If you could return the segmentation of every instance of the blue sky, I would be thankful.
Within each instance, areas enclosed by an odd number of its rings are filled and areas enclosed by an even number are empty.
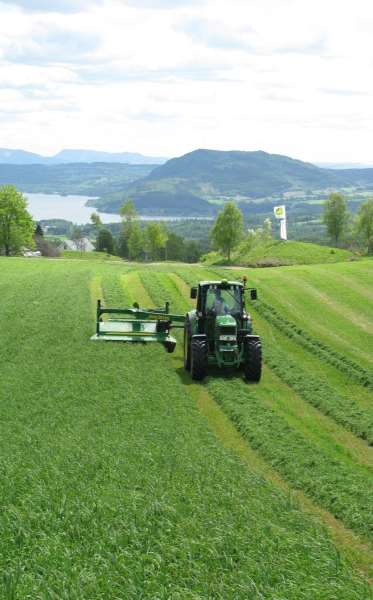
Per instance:
[[[152,155],[177,156],[199,147],[221,149],[264,150],[312,161],[372,161],[373,96],[373,6],[369,1],[318,0],[128,0],[0,0],[0,147],[21,148],[50,155],[65,147],[139,152]]]

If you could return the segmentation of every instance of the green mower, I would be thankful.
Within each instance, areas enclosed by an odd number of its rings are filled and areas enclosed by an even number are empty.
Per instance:
[[[98,341],[114,341],[144,343],[155,342],[163,344],[167,351],[172,353],[176,346],[176,339],[170,335],[171,326],[175,328],[183,328],[185,319],[183,315],[171,315],[169,312],[169,304],[167,301],[164,307],[147,309],[141,309],[136,302],[131,308],[103,308],[100,300],[98,300],[96,314],[96,332],[91,338],[91,340]],[[103,315],[110,315],[109,319],[103,319]]]
[[[190,371],[192,378],[196,380],[203,380],[207,373],[210,365],[214,365],[220,368],[243,368],[246,380],[257,383],[261,377],[262,355],[260,337],[252,333],[252,321],[245,308],[246,277],[242,283],[235,281],[204,281],[199,283],[198,287],[191,288],[191,299],[197,299],[196,309],[189,312],[186,316],[184,328],[184,365],[186,370]],[[257,299],[256,288],[249,288],[251,300]]]
[[[191,299],[197,299],[197,307],[185,315],[170,314],[168,301],[162,308],[142,308],[136,303],[130,308],[103,308],[99,299],[97,305],[96,333],[90,339],[98,341],[115,341],[145,343],[154,342],[161,343],[168,352],[173,352],[176,346],[176,339],[170,335],[170,330],[176,328],[184,329],[184,365],[194,380],[203,380],[207,374],[209,366],[215,366],[222,369],[243,367],[245,377],[248,381],[257,382],[261,379],[261,342],[259,336],[252,334],[252,320],[245,309],[245,291],[249,290],[252,301],[258,297],[255,288],[246,288],[246,277],[243,282],[233,281],[203,281],[196,287],[191,288]]]

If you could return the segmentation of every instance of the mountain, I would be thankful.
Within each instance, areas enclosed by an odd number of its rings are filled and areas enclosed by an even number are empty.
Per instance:
[[[83,163],[101,162],[135,164],[162,164],[166,162],[167,158],[145,156],[137,153],[130,153],[126,152],[120,153],[110,153],[91,150],[77,150],[72,149],[68,150],[63,150],[50,159],[55,163],[74,163],[78,162]]]
[[[18,165],[0,164],[0,185],[13,184],[22,192],[73,194],[77,194],[97,197],[115,193],[119,194],[123,198],[126,187],[132,182],[146,176],[153,169],[155,165],[139,165],[104,163],[74,163],[70,164],[46,165],[35,164],[27,165]]]
[[[275,197],[287,192],[302,192],[318,190],[336,189],[348,186],[373,186],[373,169],[344,169],[337,170],[321,168],[311,164],[280,155],[271,154],[261,151],[246,152],[242,151],[221,151],[200,149],[168,161],[164,164],[153,169],[146,177],[131,184],[125,193],[137,200],[155,192],[164,196],[170,195],[190,194],[205,201],[218,200],[229,198],[246,201]],[[117,208],[113,197],[111,197],[111,210]],[[101,200],[104,206],[105,198]]]
[[[156,165],[162,164],[168,160],[166,158],[145,156],[141,154],[124,152],[122,153],[111,153],[92,150],[84,150],[66,149],[53,156],[48,157],[18,149],[8,149],[0,148],[0,164],[26,165],[33,164],[52,165],[74,163],[92,163],[97,162],[104,163],[115,163],[143,165],[147,164]]]
[[[273,204],[283,200],[282,194],[292,192],[292,204],[302,204],[301,195],[315,191],[318,199],[326,197],[330,190],[342,190],[348,188],[361,195],[367,190],[373,190],[373,168],[361,169],[328,169],[280,155],[271,154],[261,151],[248,152],[238,151],[221,151],[200,149],[170,160],[163,165],[110,163],[104,162],[75,162],[66,164],[62,161],[73,158],[79,159],[88,157],[75,151],[65,151],[59,154],[61,163],[42,165],[38,164],[18,165],[0,164],[0,185],[10,182],[26,192],[36,192],[89,195],[94,197],[88,202],[103,212],[117,213],[126,198],[132,198],[138,210],[141,214],[192,216],[213,216],[224,199],[235,198],[244,212],[271,212]],[[320,205],[307,204],[303,214],[311,214],[314,205],[320,213]]]
[[[0,148],[0,164],[23,165],[33,164],[40,163],[44,163],[47,159],[37,154],[21,150],[8,149]]]

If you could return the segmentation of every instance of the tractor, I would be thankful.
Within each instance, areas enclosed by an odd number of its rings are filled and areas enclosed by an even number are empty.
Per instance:
[[[247,280],[244,276],[243,282],[222,280],[218,281],[201,281],[197,287],[191,287],[191,299],[197,299],[197,308],[184,315],[171,314],[168,301],[163,308],[140,308],[136,301],[132,307],[122,308],[113,308],[103,307],[99,299],[97,303],[96,331],[91,340],[142,343],[161,343],[169,353],[174,351],[177,341],[170,333],[171,329],[184,329],[184,364],[194,380],[203,380],[207,374],[209,366],[215,365],[219,368],[243,368],[246,381],[259,382],[261,375],[261,342],[259,336],[253,334],[251,318],[245,309],[245,292],[249,290],[252,301],[257,298],[256,289],[246,287]]]
[[[184,367],[190,372],[193,379],[201,381],[207,375],[209,367],[214,365],[223,369],[230,367],[238,369],[242,367],[247,381],[258,382],[261,377],[262,354],[260,337],[253,334],[251,317],[245,310],[246,277],[243,282],[222,280],[218,281],[201,281],[197,287],[191,287],[191,298],[197,300],[196,308],[187,313],[184,325]],[[249,288],[251,300],[256,300],[257,296],[256,288]]]

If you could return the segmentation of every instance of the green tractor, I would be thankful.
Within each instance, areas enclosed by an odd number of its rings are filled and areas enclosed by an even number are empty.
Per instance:
[[[243,368],[244,374],[247,381],[258,382],[261,377],[262,358],[261,343],[259,336],[253,334],[251,317],[245,310],[246,277],[242,282],[224,280],[220,281],[201,281],[197,287],[191,288],[191,299],[197,299],[197,307],[186,315],[184,327],[184,365],[194,380],[203,380],[207,374],[209,366],[215,365],[219,368]],[[258,297],[255,289],[250,288],[250,296],[253,301]]]

